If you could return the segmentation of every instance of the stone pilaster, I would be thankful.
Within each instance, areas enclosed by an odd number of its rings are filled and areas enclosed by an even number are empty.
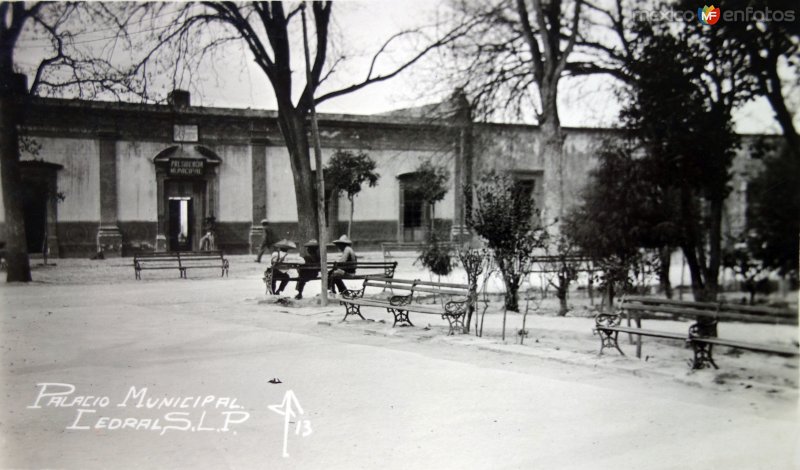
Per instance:
[[[454,171],[454,208],[453,221],[451,229],[451,240],[459,243],[470,240],[470,232],[466,225],[466,216],[471,207],[471,201],[467,200],[464,190],[472,184],[472,121],[470,104],[462,90],[457,90],[451,99],[454,107],[454,150],[455,154]]]
[[[117,188],[116,141],[116,136],[109,134],[101,134],[99,141],[100,205],[100,225],[97,235],[97,241],[98,251],[103,253],[106,258],[122,256],[122,235],[117,224],[118,197]]]
[[[252,223],[249,234],[250,250],[251,254],[257,252],[263,238],[263,230],[260,222],[267,217],[266,168],[266,140],[262,139],[254,139],[251,144],[252,196]]]
[[[157,200],[157,217],[158,221],[155,244],[155,252],[164,252],[167,250],[166,229],[166,222],[165,193],[165,170],[156,167]]]

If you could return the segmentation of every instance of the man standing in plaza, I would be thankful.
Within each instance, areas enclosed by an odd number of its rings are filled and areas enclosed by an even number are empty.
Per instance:
[[[277,241],[272,231],[269,227],[267,219],[262,219],[261,223],[263,231],[263,237],[257,257],[255,261],[260,263],[262,257],[267,250],[270,250],[273,245]]]

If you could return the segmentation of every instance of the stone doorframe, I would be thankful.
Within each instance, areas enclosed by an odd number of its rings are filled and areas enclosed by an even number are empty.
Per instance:
[[[201,176],[182,176],[181,179],[194,179],[205,180],[206,186],[204,206],[206,213],[202,215],[204,219],[210,217],[219,217],[219,166],[223,160],[214,151],[206,147],[199,145],[192,146],[179,144],[170,146],[158,153],[153,159],[156,172],[157,194],[157,214],[158,220],[155,247],[155,251],[162,252],[167,251],[166,224],[167,226],[165,200],[165,182],[173,177],[169,176],[170,166],[170,160],[178,158],[182,159],[204,161],[204,169]]]

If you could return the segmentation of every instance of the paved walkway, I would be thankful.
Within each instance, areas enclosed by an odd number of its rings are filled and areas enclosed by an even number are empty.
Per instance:
[[[305,308],[291,311],[263,303],[258,279],[208,279],[97,285],[54,285],[0,286],[0,309],[2,313],[2,414],[0,420],[2,468],[482,468],[794,468],[797,464],[798,423],[796,404],[780,400],[762,400],[746,392],[723,395],[662,379],[603,373],[593,369],[444,342],[418,342],[411,338],[372,336],[358,322],[351,328],[331,328],[319,323],[331,309]],[[268,407],[280,403],[290,389],[306,414],[290,420],[287,447],[289,457],[283,457],[284,419]],[[159,409],[133,406],[146,398],[174,400]],[[68,388],[36,386],[43,382],[74,385],[74,393],[56,396]]]

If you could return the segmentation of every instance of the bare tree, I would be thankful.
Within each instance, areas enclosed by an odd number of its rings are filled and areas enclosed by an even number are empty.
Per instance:
[[[298,81],[292,73],[292,62],[298,29],[292,20],[299,19],[300,5],[277,1],[239,4],[228,2],[205,2],[180,5],[176,16],[170,19],[168,24],[159,26],[136,70],[146,87],[148,83],[148,67],[157,62],[158,52],[168,48],[176,52],[175,63],[183,67],[192,60],[191,54],[199,58],[226,42],[235,41],[245,44],[252,58],[268,79],[277,102],[279,127],[290,157],[298,213],[299,235],[303,239],[313,237],[317,231],[315,198],[309,151],[309,114],[312,103],[318,105],[328,100],[357,91],[371,84],[391,79],[416,63],[431,51],[451,42],[469,28],[471,24],[464,24],[429,37],[423,30],[407,30],[391,35],[374,54],[361,81],[336,89],[321,91],[320,86],[333,75],[343,58],[330,56],[332,36],[330,31],[333,2],[327,1],[310,3],[313,42],[310,79]],[[424,44],[402,60],[399,64],[387,69],[382,64],[390,49],[398,43],[412,37]],[[156,18],[162,13],[154,14],[161,6],[151,7],[150,15]]]
[[[128,74],[116,69],[106,55],[107,51],[86,49],[86,36],[110,23],[113,38],[122,30],[109,21],[113,18],[102,4],[43,2],[29,4],[21,2],[2,2],[0,6],[0,167],[5,215],[7,272],[7,282],[29,282],[31,278],[21,197],[22,184],[20,170],[20,128],[24,123],[26,111],[32,98],[41,93],[57,93],[62,91],[80,96],[94,96],[102,90],[118,96],[128,93],[135,88]],[[38,57],[35,67],[25,70],[18,62],[20,42],[27,39],[37,41],[25,51],[28,57]]]
[[[584,0],[496,0],[488,3],[469,0],[462,0],[454,4],[462,22],[478,20],[478,25],[467,34],[453,42],[448,59],[454,64],[457,85],[465,90],[474,103],[478,115],[487,119],[496,118],[533,119],[539,126],[542,138],[539,151],[553,166],[545,180],[547,192],[558,197],[558,212],[546,214],[548,219],[561,218],[564,204],[563,186],[559,182],[561,178],[564,140],[558,106],[559,85],[564,77],[605,74],[625,81],[624,67],[626,43],[615,39],[617,32],[624,34],[623,18],[612,5],[597,6]]]

